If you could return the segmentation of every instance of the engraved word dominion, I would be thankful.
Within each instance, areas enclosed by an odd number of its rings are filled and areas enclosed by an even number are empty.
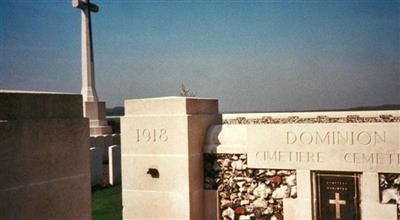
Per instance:
[[[386,139],[386,135],[385,131],[332,131],[322,132],[316,131],[312,132],[306,131],[297,132],[288,131],[286,134],[286,142],[288,145],[297,144],[316,144],[339,145],[376,145],[381,143],[385,143]]]

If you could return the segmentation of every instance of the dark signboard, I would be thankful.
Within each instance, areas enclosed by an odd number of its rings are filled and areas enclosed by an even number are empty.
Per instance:
[[[359,192],[359,173],[313,172],[313,197],[314,204],[313,208],[315,220],[360,220],[360,210],[359,205],[360,201]]]

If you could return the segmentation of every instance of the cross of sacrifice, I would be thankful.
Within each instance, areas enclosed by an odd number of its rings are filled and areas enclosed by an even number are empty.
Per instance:
[[[84,102],[89,101],[98,101],[97,93],[95,87],[94,64],[93,53],[92,38],[91,21],[90,12],[98,12],[99,8],[98,6],[89,2],[89,0],[72,0],[72,6],[75,8],[81,9],[81,34],[82,46],[81,50],[82,84],[82,94]]]
[[[346,205],[346,201],[344,200],[340,200],[340,195],[339,193],[335,193],[335,198],[334,200],[332,199],[329,200],[329,204],[331,204],[335,205],[336,215],[336,219],[340,219],[341,218],[340,213],[340,205]]]

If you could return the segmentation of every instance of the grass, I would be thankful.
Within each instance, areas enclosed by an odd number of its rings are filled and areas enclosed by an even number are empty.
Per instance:
[[[122,203],[121,186],[115,186],[113,187],[102,188],[100,187],[96,187],[92,189],[92,220],[122,220]]]

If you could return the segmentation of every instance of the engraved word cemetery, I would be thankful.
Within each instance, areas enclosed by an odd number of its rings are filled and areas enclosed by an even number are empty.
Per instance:
[[[400,110],[327,111],[258,113],[221,113],[218,99],[211,98],[172,96],[155,98],[129,99],[124,100],[124,114],[120,119],[120,131],[113,131],[107,122],[105,102],[100,101],[96,91],[91,23],[91,15],[99,10],[98,5],[82,0],[72,0],[75,12],[81,14],[81,68],[82,85],[81,94],[2,90],[0,91],[0,219],[92,219],[91,204],[91,187],[105,184],[109,186],[122,185],[122,219],[249,220],[400,220]]]

